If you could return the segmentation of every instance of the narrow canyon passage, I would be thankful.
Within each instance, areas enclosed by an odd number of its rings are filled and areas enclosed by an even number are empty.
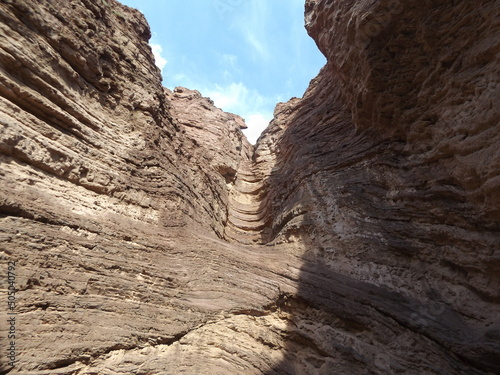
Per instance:
[[[0,354],[0,373],[5,374],[416,374],[495,374],[499,369],[500,325],[498,318],[500,219],[500,159],[498,49],[495,36],[500,29],[498,0],[471,2],[306,0],[306,28],[328,61],[301,98],[277,105],[274,118],[254,148],[243,135],[244,119],[219,109],[193,88],[164,89],[148,42],[152,34],[142,13],[113,1],[21,1],[0,2],[0,273],[15,273],[15,303],[8,304],[9,284],[1,283],[0,343],[14,348]],[[15,324],[9,324],[8,313],[16,314]]]

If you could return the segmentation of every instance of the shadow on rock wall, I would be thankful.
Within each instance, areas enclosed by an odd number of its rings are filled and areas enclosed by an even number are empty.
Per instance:
[[[302,101],[292,108],[287,127],[280,136],[275,170],[268,180],[269,190],[274,196],[266,202],[273,218],[268,222],[273,235],[266,239],[275,243],[299,242],[305,249],[297,294],[282,300],[282,317],[288,321],[286,359],[267,374],[379,374],[394,373],[417,374],[493,374],[500,364],[498,360],[500,326],[495,312],[498,302],[498,263],[494,258],[500,242],[497,194],[489,188],[498,172],[498,136],[490,132],[499,126],[489,104],[496,94],[493,59],[480,63],[473,57],[478,44],[491,51],[491,34],[483,31],[499,26],[466,5],[424,3],[417,12],[414,1],[407,4],[361,46],[355,44],[347,53],[337,46],[337,54],[311,84]],[[365,93],[353,102],[353,95],[360,87],[355,85],[365,78]],[[436,48],[448,38],[454,39],[446,53]],[[360,61],[345,62],[343,53],[357,57]],[[462,19],[467,25],[457,29],[452,19]],[[469,29],[475,31],[459,40],[453,38]],[[345,1],[331,6],[330,11],[340,10]],[[475,90],[464,91],[461,86],[474,84]],[[443,69],[445,56],[455,56]],[[345,79],[355,72],[366,75]],[[330,47],[319,45],[326,54]],[[403,92],[396,87],[413,87]],[[421,11],[429,15],[423,22]]]

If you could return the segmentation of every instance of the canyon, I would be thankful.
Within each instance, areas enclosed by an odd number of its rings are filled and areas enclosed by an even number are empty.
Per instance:
[[[305,27],[328,61],[301,97],[277,104],[272,121],[254,146],[243,136],[244,118],[221,110],[194,88],[165,89],[148,42],[152,34],[142,13],[114,1],[3,0],[0,4],[0,268],[2,279],[0,294],[0,373],[33,375],[152,374],[497,374],[500,367],[500,92],[499,61],[500,3],[496,0],[461,1],[399,0],[305,0]],[[16,312],[15,364],[8,358],[9,312]],[[9,305],[7,277],[10,266],[15,277],[15,305]]]

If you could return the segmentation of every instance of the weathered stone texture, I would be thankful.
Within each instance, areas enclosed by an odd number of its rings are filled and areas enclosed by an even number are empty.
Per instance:
[[[18,363],[10,372],[3,351],[0,355],[4,373],[46,374],[495,374],[500,366],[500,323],[498,319],[500,280],[500,215],[499,8],[499,1],[306,0],[306,28],[329,61],[302,96],[277,105],[273,121],[254,147],[243,137],[244,119],[221,111],[198,92],[184,88],[164,89],[148,43],[150,32],[143,15],[114,1],[0,1],[0,256],[17,261]],[[5,347],[6,314],[0,316],[0,340]],[[0,311],[6,311],[5,284],[1,284]],[[6,260],[1,260],[0,271],[6,275]]]

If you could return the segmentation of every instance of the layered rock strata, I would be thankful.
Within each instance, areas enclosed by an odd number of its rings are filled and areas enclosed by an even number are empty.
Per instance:
[[[148,43],[150,32],[141,13],[112,1],[23,1],[0,2],[0,197],[1,273],[6,274],[7,261],[16,260],[17,363],[13,369],[2,351],[0,372],[15,374],[494,374],[499,366],[500,341],[499,302],[500,186],[498,47],[495,37],[500,29],[497,1],[470,2],[306,0],[306,28],[329,61],[301,98],[277,105],[274,119],[253,148],[240,133],[245,124],[239,116],[224,113],[196,91],[181,88],[164,90]],[[2,316],[0,340],[6,342],[8,317]],[[6,287],[3,283],[0,305],[7,311]]]

